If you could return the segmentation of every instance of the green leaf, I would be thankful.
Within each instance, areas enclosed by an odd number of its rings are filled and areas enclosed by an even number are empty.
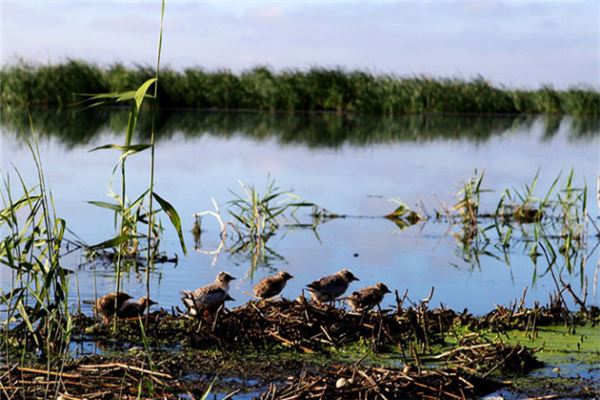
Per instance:
[[[135,235],[120,235],[110,239],[102,242],[95,245],[89,246],[88,245],[87,250],[95,251],[96,250],[108,248],[113,248],[132,239],[139,237]]]
[[[140,108],[146,95],[146,93],[151,85],[155,83],[157,80],[156,78],[153,78],[149,79],[145,82],[136,90],[134,98],[135,98],[136,106],[138,112]]]
[[[177,212],[173,206],[167,201],[154,192],[153,195],[154,197],[168,216],[174,228],[176,229],[183,252],[187,255],[187,252],[183,235],[181,225],[181,221],[179,216]]]
[[[31,322],[28,317],[27,313],[21,301],[20,301],[16,304],[16,308],[18,309],[20,315],[27,326],[30,332],[34,332],[34,329]]]
[[[117,150],[131,154],[143,151],[151,147],[151,144],[145,144],[127,145],[108,144],[104,145],[89,150],[89,152],[98,151],[96,150],[112,149]]]
[[[109,209],[115,211],[121,211],[122,208],[121,205],[112,203],[97,201],[88,201],[88,203],[99,207]]]

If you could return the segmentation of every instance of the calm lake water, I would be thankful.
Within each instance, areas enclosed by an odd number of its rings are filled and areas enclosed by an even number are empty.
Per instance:
[[[577,186],[587,182],[589,189],[589,211],[597,221],[596,182],[599,166],[600,132],[597,121],[550,117],[406,117],[389,119],[332,115],[288,115],[233,114],[181,111],[161,115],[157,122],[156,191],[174,205],[181,216],[189,255],[182,255],[176,236],[164,215],[163,249],[168,256],[179,256],[178,264],[160,264],[152,277],[152,296],[166,309],[179,304],[179,290],[192,289],[210,282],[221,269],[237,277],[230,292],[238,305],[250,299],[248,293],[258,280],[276,270],[287,270],[294,276],[283,295],[294,299],[308,282],[347,266],[361,279],[351,289],[381,281],[416,300],[426,297],[431,287],[436,287],[432,304],[468,310],[480,314],[516,298],[528,287],[527,303],[546,302],[555,285],[543,261],[536,266],[520,245],[513,245],[505,255],[490,245],[488,255],[481,255],[478,263],[465,261],[448,224],[431,221],[402,230],[382,217],[396,207],[388,199],[397,198],[411,206],[422,200],[430,212],[441,204],[454,205],[456,192],[475,170],[485,171],[484,188],[495,190],[482,196],[483,210],[493,211],[503,189],[529,184],[539,169],[538,194],[544,194],[558,174],[574,168]],[[111,151],[87,152],[100,144],[122,143],[127,115],[122,109],[79,113],[35,112],[32,116],[48,182],[55,199],[58,215],[67,220],[68,228],[88,243],[97,243],[114,236],[113,216],[109,211],[87,204],[89,200],[111,201],[107,194],[118,153]],[[254,269],[249,254],[231,254],[224,250],[217,258],[194,250],[193,213],[213,209],[211,197],[225,210],[232,196],[229,190],[240,192],[239,180],[263,190],[270,175],[280,188],[293,190],[297,195],[332,212],[353,217],[328,221],[318,227],[318,237],[309,229],[281,229],[268,243],[271,253]],[[3,117],[1,128],[1,173],[11,173],[14,164],[30,184],[34,183],[34,165],[24,138],[30,136],[18,128],[24,117]],[[114,267],[97,264],[87,265],[82,254],[75,252],[64,258],[64,266],[75,271],[82,299],[94,299],[94,281],[99,295],[115,289]],[[598,304],[597,279],[599,264],[597,240],[591,233],[573,272],[566,271],[561,256],[553,268],[580,293],[585,276],[589,281],[588,302]],[[131,157],[128,162],[128,192],[135,198],[146,188],[149,177],[149,152]],[[213,250],[219,243],[218,224],[207,217],[201,239],[202,249]],[[144,271],[125,273],[123,290],[135,295],[144,295]],[[0,266],[0,279],[4,288],[10,287],[10,272]],[[300,221],[310,222],[309,210],[299,210]],[[148,132],[149,121],[141,120],[142,132]],[[119,176],[113,176],[114,189],[119,190]],[[393,304],[393,296],[387,296],[384,305]],[[91,313],[90,305],[82,304],[83,311]]]

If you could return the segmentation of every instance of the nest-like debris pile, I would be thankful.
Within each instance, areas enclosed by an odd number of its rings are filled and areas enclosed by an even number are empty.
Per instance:
[[[527,291],[526,288],[520,301],[516,300],[507,306],[498,305],[495,309],[482,317],[475,320],[473,324],[480,328],[490,328],[495,331],[503,331],[511,329],[519,329],[527,331],[535,331],[536,327],[564,323],[571,325],[588,322],[597,323],[600,315],[598,307],[592,306],[588,307],[578,298],[574,295],[575,303],[579,304],[580,308],[579,312],[571,312],[566,306],[564,300],[560,292],[554,295],[550,294],[549,302],[545,305],[540,305],[537,301],[532,308],[525,306],[525,298]],[[566,285],[565,288],[570,290],[570,285]]]
[[[333,366],[317,374],[309,373],[304,374],[297,380],[281,386],[271,385],[269,389],[260,396],[261,400],[304,399],[388,399],[411,398],[428,398],[437,399],[446,398],[461,399],[477,397],[495,390],[502,385],[498,382],[467,375],[456,370],[446,369],[415,371],[404,369],[394,368],[343,366]]]
[[[248,344],[259,347],[277,344],[298,349],[310,353],[332,346],[338,346],[354,342],[364,338],[373,339],[373,343],[382,344],[385,338],[392,342],[411,329],[390,314],[377,312],[361,313],[352,313],[341,309],[300,300],[294,301],[283,300],[271,302],[250,302],[217,317],[212,321],[204,321],[193,340],[194,344],[201,345],[216,339],[221,344]]]
[[[387,346],[396,346],[399,341],[407,341],[416,338],[419,342],[428,343],[437,339],[432,335],[449,330],[455,319],[461,317],[451,310],[443,309],[427,310],[426,307],[365,312],[359,313],[306,301],[301,296],[298,300],[260,301],[252,301],[231,310],[220,310],[216,314],[194,318],[158,312],[151,314],[145,330],[148,338],[159,340],[163,345],[171,342],[197,348],[244,349],[249,348],[257,350],[262,348],[282,345],[309,353],[326,351],[330,348],[337,347],[363,340],[369,340],[377,351]],[[113,325],[99,325],[91,318],[81,315],[75,319],[76,337],[81,336],[96,340],[114,339],[126,342],[139,341],[140,321],[118,321],[116,333],[112,329]]]
[[[564,322],[566,318],[575,318],[557,298],[553,298],[549,305],[528,308],[516,301],[508,307],[501,306],[481,317],[475,317],[466,310],[460,313],[444,307],[429,309],[426,302],[404,308],[398,296],[396,307],[392,309],[359,313],[306,301],[302,296],[295,300],[251,301],[230,310],[221,309],[215,315],[206,315],[196,318],[160,311],[151,314],[145,330],[148,338],[162,344],[183,344],[192,348],[249,349],[258,350],[262,348],[282,345],[308,353],[325,351],[362,340],[368,340],[376,351],[385,350],[386,346],[396,346],[401,342],[417,341],[425,349],[437,342],[444,342],[444,336],[452,333],[456,326],[467,326],[474,330],[485,329],[500,332],[510,329],[518,329],[535,332],[536,327]],[[118,321],[116,333],[110,325],[99,325],[92,318],[81,315],[75,318],[76,337],[98,340],[109,339],[126,343],[139,342],[140,326],[137,318],[133,321]]]
[[[111,399],[117,397],[123,399],[146,398],[177,399],[183,396],[190,398],[202,398],[209,387],[218,388],[229,381],[229,387],[225,392],[231,392],[231,381],[226,369],[221,369],[221,383],[213,376],[219,371],[219,363],[227,363],[226,359],[213,359],[197,355],[185,360],[175,360],[168,354],[164,357],[157,353],[154,362],[150,364],[146,357],[128,356],[117,358],[90,357],[78,360],[72,364],[53,370],[38,369],[15,365],[11,367],[0,367],[0,382],[3,394],[10,398],[60,398],[64,400],[87,399]],[[300,398],[374,399],[419,398],[470,398],[482,395],[497,389],[502,383],[486,378],[485,373],[472,373],[461,367],[465,353],[462,349],[451,354],[458,365],[445,368],[431,369],[414,366],[401,368],[362,365],[360,360],[353,364],[334,363],[324,367],[317,364],[286,363],[280,372],[268,362],[264,366],[270,372],[261,374],[260,369],[252,368],[255,378],[249,370],[248,379],[261,381],[259,392],[254,392],[258,399],[270,400]],[[503,367],[512,360],[496,349],[497,362]],[[490,352],[477,350],[473,347],[470,354],[484,358],[493,356]],[[520,358],[521,351],[511,351],[515,359]],[[190,374],[197,375],[194,379],[185,378]],[[233,376],[237,376],[237,372],[232,369]],[[234,391],[244,390],[240,387]],[[213,371],[212,375],[205,371]],[[222,389],[215,390],[222,393]]]
[[[153,370],[145,366],[132,365],[122,362],[105,362],[96,364],[79,363],[75,366],[66,368],[62,370],[48,370],[24,367],[16,365],[10,367],[4,366],[0,368],[0,382],[2,386],[2,398],[16,398],[41,399],[54,398],[64,400],[97,399],[101,400],[118,398],[126,400],[139,399],[141,394],[145,399],[151,391],[151,398],[174,399],[180,398],[172,393],[188,393],[188,389],[183,381],[175,379],[170,373]],[[195,389],[201,389],[199,384]]]
[[[526,373],[543,365],[533,355],[532,351],[520,344],[511,346],[499,341],[494,342],[482,341],[478,333],[474,333],[466,335],[462,338],[458,346],[446,352],[430,357],[431,360],[451,365],[468,373],[482,377],[486,377],[497,371],[516,373]]]

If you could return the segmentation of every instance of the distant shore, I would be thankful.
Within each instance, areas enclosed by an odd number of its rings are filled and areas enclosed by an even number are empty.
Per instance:
[[[228,110],[238,109],[287,112],[302,111],[331,111],[392,116],[397,115],[435,113],[502,114],[545,114],[600,115],[600,91],[591,87],[574,87],[564,90],[557,90],[549,86],[528,90],[494,86],[482,77],[469,80],[454,78],[434,78],[426,76],[401,76],[335,68],[314,67],[306,71],[296,70],[274,71],[265,67],[257,67],[238,74],[228,70],[207,70],[197,67],[179,71],[164,69],[159,72],[159,106]],[[4,67],[0,71],[0,104],[16,106],[53,106],[66,107],[84,99],[84,95],[132,90],[155,74],[154,68],[145,66],[129,67],[119,64],[103,67],[83,61],[71,60],[56,64],[33,64],[22,62]]]

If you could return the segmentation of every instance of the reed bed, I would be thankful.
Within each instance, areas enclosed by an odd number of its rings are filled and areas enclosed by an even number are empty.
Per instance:
[[[517,90],[493,85],[481,77],[469,80],[454,78],[434,78],[426,76],[405,77],[339,68],[314,67],[304,71],[294,69],[277,71],[261,66],[237,74],[229,70],[208,71],[198,67],[181,70],[161,69],[161,80],[158,90],[159,104],[164,107],[185,107],[228,110],[243,109],[270,111],[331,111],[386,115],[426,113],[455,113],[486,114],[490,113],[600,115],[600,94],[596,88],[576,87],[558,91],[548,85],[535,90]],[[82,99],[77,94],[121,92],[140,85],[155,76],[155,68],[144,66],[126,67],[122,64],[115,64],[105,67],[79,60],[68,60],[57,64],[38,65],[22,61],[3,68],[0,72],[1,103],[6,104],[31,106],[68,105]]]

